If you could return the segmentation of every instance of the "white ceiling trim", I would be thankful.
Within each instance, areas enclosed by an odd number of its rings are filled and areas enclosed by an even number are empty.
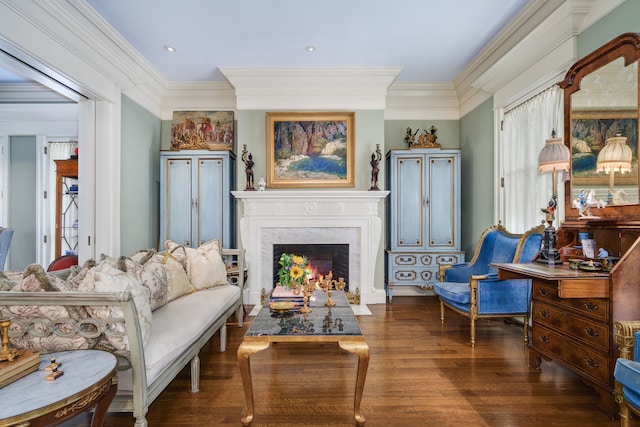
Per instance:
[[[456,120],[460,117],[459,112],[457,95],[452,83],[395,83],[388,89],[386,100],[386,107],[384,116],[386,120]]]
[[[384,110],[386,105],[386,95],[389,87],[401,71],[400,67],[373,67],[289,68],[264,68],[224,67],[219,70],[235,89],[236,99],[236,109],[242,110],[285,109],[315,109]]]
[[[211,82],[209,83],[170,83],[169,87],[162,100],[162,120],[172,120],[174,111],[236,111],[236,98],[234,89],[228,82]]]

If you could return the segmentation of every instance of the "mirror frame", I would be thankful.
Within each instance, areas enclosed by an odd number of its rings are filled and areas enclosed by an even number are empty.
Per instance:
[[[563,81],[559,83],[559,87],[564,90],[564,142],[571,152],[571,136],[572,132],[571,125],[571,95],[580,90],[580,83],[584,77],[615,60],[622,57],[626,66],[640,59],[640,33],[624,33],[577,61],[567,72]],[[607,206],[603,208],[592,208],[591,211],[593,215],[605,220],[640,220],[640,204],[615,206]],[[571,189],[572,183],[569,179],[565,184],[565,220],[579,219],[578,210],[572,206],[572,194]],[[640,78],[636,90],[640,104]],[[638,69],[640,75],[640,65]]]

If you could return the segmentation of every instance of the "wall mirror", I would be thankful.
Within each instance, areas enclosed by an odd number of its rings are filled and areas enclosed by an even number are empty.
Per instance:
[[[560,86],[564,91],[564,142],[572,150],[571,179],[565,185],[565,214],[566,218],[581,217],[577,206],[585,197],[591,206],[591,215],[603,218],[623,218],[640,214],[638,155],[638,141],[639,137],[638,122],[639,115],[638,102],[639,89],[638,82],[638,60],[640,52],[640,34],[628,33],[620,36],[575,63],[569,70]]]

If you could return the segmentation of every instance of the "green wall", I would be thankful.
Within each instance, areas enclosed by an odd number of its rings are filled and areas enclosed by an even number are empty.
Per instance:
[[[578,36],[577,50],[578,58],[582,58],[597,48],[623,33],[630,32],[640,32],[640,1],[636,0],[628,0],[622,4]]]
[[[125,96],[122,96],[122,117],[121,130],[122,134],[121,171],[121,254],[130,255],[138,250],[157,247],[159,236],[159,173],[160,166],[159,153],[161,146],[161,120]]]
[[[36,187],[36,136],[10,136],[9,141],[10,158],[9,163],[9,175],[8,224],[3,226],[14,229],[11,242],[9,255],[5,266],[7,270],[22,270],[36,260]]]
[[[467,260],[471,259],[477,242],[482,232],[494,224],[494,129],[493,100],[491,98],[460,119],[460,144],[462,161],[461,168],[461,206],[462,210],[461,219],[461,242],[462,250],[466,252]]]

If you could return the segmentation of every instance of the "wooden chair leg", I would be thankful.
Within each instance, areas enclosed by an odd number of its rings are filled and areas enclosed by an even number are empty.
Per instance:
[[[526,317],[525,315],[523,320],[524,334],[524,342],[526,346],[528,343],[528,314]]]
[[[440,311],[441,323],[444,323],[444,309],[445,311],[444,305],[442,301],[440,301]]]
[[[631,412],[628,406],[627,406],[624,402],[619,404],[619,408],[620,422],[621,427],[630,427],[630,422]]]
[[[475,347],[476,330],[475,319],[476,318],[472,317],[470,319],[470,334],[471,346],[472,348]]]

